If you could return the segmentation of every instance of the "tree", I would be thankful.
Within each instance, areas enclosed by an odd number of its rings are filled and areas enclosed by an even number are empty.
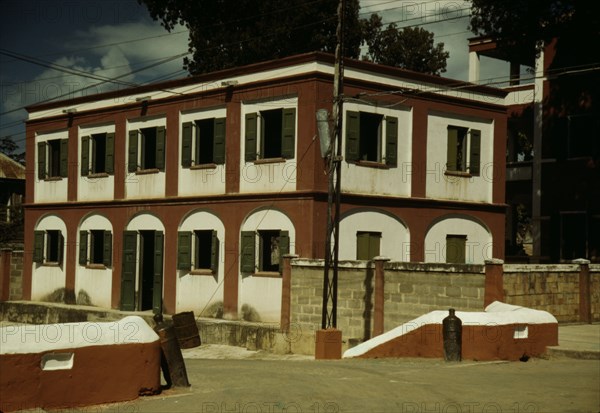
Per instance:
[[[11,158],[17,162],[24,163],[24,153],[19,154],[15,153],[18,147],[18,146],[10,135],[8,135],[0,138],[0,152]]]
[[[407,27],[400,29],[393,23],[389,24],[384,30],[381,17],[376,14],[372,14],[369,20],[362,20],[362,29],[366,45],[368,46],[368,52],[365,59],[376,63],[398,67],[428,74],[439,75],[446,71],[447,59],[450,53],[444,50],[444,43],[434,44],[434,34],[424,29]]]
[[[170,31],[178,24],[184,24],[190,31],[189,48],[192,58],[184,58],[184,67],[192,74],[207,72],[308,52],[317,51],[334,52],[336,43],[337,13],[338,0],[290,0],[283,2],[276,0],[239,0],[235,1],[223,0],[137,0],[146,5],[153,19],[160,20],[162,25]],[[359,57],[361,40],[360,23],[358,18],[359,4],[358,0],[347,0],[345,14],[345,57]]]

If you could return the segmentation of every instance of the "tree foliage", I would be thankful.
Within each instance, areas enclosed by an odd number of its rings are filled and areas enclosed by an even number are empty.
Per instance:
[[[184,66],[192,75],[274,59],[307,52],[318,51],[334,53],[336,44],[337,16],[338,0],[290,0],[283,2],[276,0],[195,0],[137,0],[147,6],[152,18],[159,21],[169,31],[179,24],[185,25],[190,31],[188,46],[192,57],[184,59]],[[361,45],[366,43],[370,48],[366,59],[379,63],[435,74],[445,71],[448,53],[443,51],[443,44],[433,45],[433,34],[421,29],[409,29],[399,30],[393,23],[385,30],[380,18],[359,19],[359,0],[346,0],[344,38],[344,57],[359,58]]]
[[[369,49],[365,59],[376,63],[404,68],[424,73],[439,75],[446,70],[446,62],[450,52],[444,51],[444,43],[434,44],[434,34],[420,27],[413,28],[407,27],[400,29],[392,22],[384,29],[380,15],[372,14],[369,20],[362,20],[362,29],[365,41]]]

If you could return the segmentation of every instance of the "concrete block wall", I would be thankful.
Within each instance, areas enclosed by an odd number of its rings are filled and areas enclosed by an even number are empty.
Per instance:
[[[452,308],[461,311],[481,311],[483,307],[483,301],[485,289],[484,265],[425,264],[421,263],[400,263],[390,262],[385,265],[384,322],[384,331],[388,331],[404,323],[431,311]]]
[[[504,278],[505,302],[512,304],[548,311],[556,317],[559,322],[577,321],[579,317],[579,266],[574,264],[546,265],[536,265],[506,264],[504,268]]]
[[[9,300],[21,300],[23,296],[22,282],[23,280],[23,271],[24,251],[12,251],[10,267],[9,295]]]
[[[591,300],[591,314],[593,322],[600,322],[600,264],[590,264],[590,288],[591,292],[590,296]]]

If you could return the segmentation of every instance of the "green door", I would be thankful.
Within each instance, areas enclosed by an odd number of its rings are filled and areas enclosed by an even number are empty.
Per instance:
[[[163,244],[164,236],[161,231],[155,231],[154,238],[154,259],[153,272],[154,270],[153,279],[153,311],[155,314],[162,313],[162,298],[163,276]]]
[[[123,237],[123,253],[122,268],[121,291],[121,302],[120,309],[126,311],[135,311],[135,290],[136,268],[137,246],[137,231],[125,231]]]

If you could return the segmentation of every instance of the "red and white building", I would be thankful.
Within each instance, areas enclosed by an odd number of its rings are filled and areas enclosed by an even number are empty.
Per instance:
[[[322,53],[311,53],[167,82],[28,107],[27,135],[26,254],[23,287],[26,299],[39,300],[61,287],[102,307],[142,311],[152,309],[171,313],[192,310],[198,315],[207,315],[221,304],[226,317],[239,318],[244,304],[254,308],[263,321],[279,321],[281,300],[280,258],[287,252],[307,258],[323,258],[327,201],[327,178],[319,147],[315,112],[322,108],[332,111],[333,57]],[[381,254],[395,261],[483,263],[486,258],[504,258],[504,179],[507,126],[506,91],[349,59],[345,68],[340,260],[368,259]]]

